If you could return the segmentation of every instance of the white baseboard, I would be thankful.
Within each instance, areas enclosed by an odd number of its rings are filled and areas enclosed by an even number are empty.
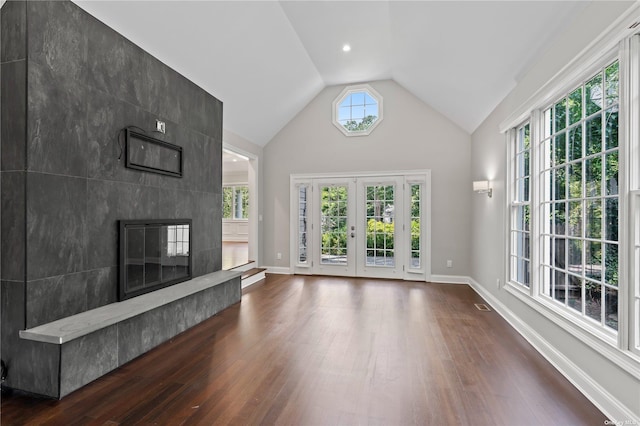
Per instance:
[[[635,418],[635,414],[603,388],[587,374],[528,325],[515,315],[512,311],[472,278],[468,277],[468,284],[500,315],[567,379],[587,398],[603,412],[608,418],[612,420],[612,424],[625,424],[630,421],[634,424],[640,424],[640,419]]]
[[[432,273],[430,283],[457,284],[469,284],[470,277],[465,276],[443,275],[437,275],[433,274]]]

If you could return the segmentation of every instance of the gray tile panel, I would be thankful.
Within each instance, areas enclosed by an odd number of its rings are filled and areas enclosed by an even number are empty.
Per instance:
[[[42,1],[36,2],[28,1],[27,6],[27,26],[28,57],[30,64],[38,64],[46,69],[52,76],[69,80],[84,86],[88,75],[88,63],[87,59],[88,45],[88,39],[91,35],[88,30],[89,15],[73,3],[65,1]]]
[[[60,398],[96,379],[118,367],[118,351],[117,339],[118,333],[117,326],[113,325],[77,339],[61,346],[60,387]]]
[[[25,235],[25,196],[24,192],[25,182],[25,172],[2,172],[0,192],[0,199],[2,207],[2,215],[0,215],[0,232],[2,236],[0,240],[1,264],[0,270],[3,280],[24,280],[26,269],[25,258],[26,254]]]
[[[0,62],[6,62],[26,59],[26,1],[9,1],[4,4],[0,10]]]
[[[38,173],[29,173],[27,177],[27,236],[27,279],[32,280],[81,271],[85,269],[85,241],[84,234],[86,217],[87,187],[87,179]]]
[[[0,106],[0,112],[2,119],[0,134],[1,151],[0,162],[0,171],[23,171],[25,167],[26,113],[26,61],[20,60],[3,64],[0,67],[1,93]]]
[[[71,176],[86,177],[87,169],[86,90],[84,86],[71,79],[54,76],[48,67],[30,61],[28,69],[28,105],[27,146],[28,170]]]

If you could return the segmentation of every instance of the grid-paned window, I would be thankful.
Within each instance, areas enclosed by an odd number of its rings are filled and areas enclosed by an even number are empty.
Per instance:
[[[366,193],[366,215],[365,219],[366,233],[366,266],[395,267],[395,185],[368,185],[365,187]]]
[[[531,137],[530,124],[526,123],[516,129],[513,151],[513,188],[511,205],[510,238],[510,273],[512,281],[526,287],[530,286],[531,238],[530,219],[530,199]]]
[[[383,118],[383,97],[370,86],[366,84],[353,86],[347,86],[333,102],[333,123],[345,136],[366,136],[371,132],[379,125]]]
[[[171,257],[176,256],[189,256],[189,225],[171,225],[167,227],[167,255]]]
[[[347,211],[348,187],[344,185],[333,185],[320,187],[321,195],[321,233],[322,237],[321,256],[321,264],[332,264],[347,265]]]
[[[544,110],[542,115],[543,127],[540,148],[541,157],[540,180],[541,192],[540,291],[553,300],[595,323],[613,330],[618,329],[618,277],[619,273],[618,226],[618,161],[619,67],[617,61],[608,65]]]
[[[248,219],[249,207],[249,191],[247,186],[223,186],[222,202],[223,218],[224,219],[244,220]]]

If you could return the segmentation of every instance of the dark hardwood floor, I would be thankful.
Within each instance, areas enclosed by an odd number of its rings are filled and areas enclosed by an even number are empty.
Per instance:
[[[606,418],[503,320],[494,312],[481,312],[473,306],[483,301],[469,286],[358,279],[269,275],[263,283],[254,285],[237,304],[59,401],[45,400],[15,394],[1,400],[1,425],[28,424],[73,425],[161,424],[171,425],[260,424],[493,425],[603,425]]]

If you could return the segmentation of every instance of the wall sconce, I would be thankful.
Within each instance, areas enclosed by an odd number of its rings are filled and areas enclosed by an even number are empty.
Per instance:
[[[474,181],[473,184],[473,191],[479,193],[487,193],[488,197],[491,198],[492,196],[492,189],[489,181]]]

